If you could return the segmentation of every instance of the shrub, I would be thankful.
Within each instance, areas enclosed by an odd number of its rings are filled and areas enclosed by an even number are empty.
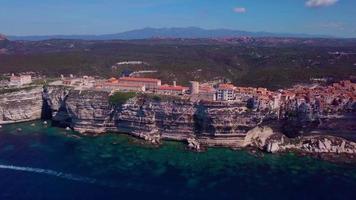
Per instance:
[[[139,97],[146,99],[148,99],[159,102],[166,101],[173,101],[182,100],[182,98],[178,96],[171,95],[155,94],[143,94]]]
[[[29,87],[15,88],[10,88],[0,89],[0,94],[4,94],[16,92],[23,91],[28,91],[36,88],[36,86],[27,86]]]

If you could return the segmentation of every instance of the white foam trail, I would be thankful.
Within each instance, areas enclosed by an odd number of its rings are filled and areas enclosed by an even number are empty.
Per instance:
[[[128,186],[126,182],[123,183],[102,181],[87,177],[75,175],[73,174],[60,172],[48,169],[37,168],[27,167],[18,166],[10,165],[6,165],[0,164],[0,169],[12,170],[17,171],[27,172],[46,175],[53,176],[69,180],[81,182],[90,184],[94,184],[107,187],[116,188],[126,188],[139,191],[152,192],[155,188],[157,191],[161,191],[160,189],[153,186],[141,185],[138,183],[134,185],[129,185]]]
[[[0,169],[5,169],[19,171],[35,173],[39,174],[43,174],[51,176],[53,176],[69,180],[87,183],[93,184],[96,183],[96,179],[80,176],[72,174],[59,172],[52,170],[48,169],[34,168],[28,167],[24,167],[9,165],[1,165],[0,163]]]

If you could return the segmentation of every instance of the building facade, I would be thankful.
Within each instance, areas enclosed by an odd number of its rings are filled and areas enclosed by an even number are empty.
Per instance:
[[[11,77],[10,76],[10,81],[9,86],[21,86],[23,85],[30,84],[32,83],[32,79],[31,75],[25,75],[15,76],[13,73]]]
[[[181,86],[173,85],[174,86],[170,85],[163,85],[161,86],[157,89],[157,93],[161,94],[172,95],[182,95],[186,93],[186,91],[190,88]]]
[[[161,85],[161,80],[157,79],[150,78],[146,78],[128,77],[121,77],[123,78],[119,78],[118,81],[120,83],[128,85],[139,85],[146,86],[144,87],[148,90],[157,90]]]
[[[216,100],[219,101],[231,101],[235,99],[234,91],[236,87],[231,84],[219,84],[217,89],[216,92]]]

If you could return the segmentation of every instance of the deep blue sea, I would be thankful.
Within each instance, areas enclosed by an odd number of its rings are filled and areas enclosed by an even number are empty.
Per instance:
[[[259,156],[252,155],[246,151],[237,151],[221,148],[212,148],[202,153],[198,153],[186,150],[185,144],[176,142],[166,142],[159,148],[152,146],[132,137],[121,134],[109,134],[96,137],[82,136],[66,130],[44,125],[40,122],[32,122],[13,125],[6,125],[0,128],[0,199],[96,199],[230,199],[324,199],[350,199],[356,200],[356,165],[337,164],[306,157],[300,157],[292,154],[284,155],[263,154]],[[22,132],[17,131],[20,127]]]

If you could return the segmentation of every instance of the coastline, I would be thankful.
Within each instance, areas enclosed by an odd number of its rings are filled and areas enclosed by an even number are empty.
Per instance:
[[[281,119],[274,113],[286,112],[287,108],[271,112],[266,112],[262,110],[247,110],[242,103],[226,102],[199,102],[195,103],[188,100],[176,99],[156,99],[146,95],[131,98],[121,105],[115,107],[109,102],[110,93],[101,91],[78,91],[60,87],[49,87],[43,90],[39,87],[25,92],[8,93],[0,98],[0,106],[3,118],[0,120],[0,124],[38,120],[50,120],[56,126],[71,129],[81,134],[94,135],[101,135],[109,132],[122,133],[145,140],[158,146],[164,140],[180,141],[185,143],[190,150],[201,151],[209,147],[222,147],[234,149],[253,147],[262,151],[272,153],[297,152],[304,154],[315,155],[322,158],[333,157],[324,155],[329,154],[338,155],[347,154],[352,159],[356,152],[356,143],[337,137],[322,135],[288,137],[277,128],[267,122],[271,120],[279,125],[285,123],[293,125],[300,118]],[[310,118],[302,117],[303,126],[313,125],[314,121],[304,122]],[[313,113],[301,113],[310,117]],[[335,115],[339,121],[339,115]],[[311,116],[311,120],[316,117]]]
[[[292,154],[301,157],[308,157],[319,160],[333,163],[338,164],[348,164],[352,166],[356,165],[356,154],[333,152],[334,153],[318,152],[306,152],[302,150],[295,149],[286,151],[274,152],[266,149],[260,145],[253,144],[238,146],[240,147],[232,146],[217,145],[207,144],[203,145],[198,149],[193,146],[189,146],[189,141],[186,139],[176,139],[169,137],[164,137],[158,142],[154,142],[138,135],[133,134],[128,132],[115,132],[109,131],[104,134],[100,133],[100,134],[83,133],[73,130],[65,130],[64,128],[56,126],[52,126],[52,121],[48,122],[48,124],[44,124],[42,120],[39,119],[27,121],[3,124],[0,130],[5,128],[5,126],[27,125],[28,128],[35,127],[43,126],[43,128],[56,128],[65,132],[66,136],[76,138],[80,140],[81,136],[88,137],[96,138],[100,137],[104,137],[111,134],[120,136],[125,136],[136,140],[135,144],[137,144],[140,146],[144,146],[149,145],[149,147],[157,148],[161,148],[165,142],[176,142],[185,145],[185,149],[192,152],[203,153],[203,154],[210,148],[217,149],[221,148],[226,149],[230,149],[234,151],[244,151],[256,157],[262,157],[266,154],[279,155],[288,155]],[[19,133],[19,134],[27,130],[14,130]],[[315,137],[319,137],[324,135],[315,135]],[[268,127],[260,127],[263,128],[270,128]],[[115,142],[111,144],[115,145]]]

